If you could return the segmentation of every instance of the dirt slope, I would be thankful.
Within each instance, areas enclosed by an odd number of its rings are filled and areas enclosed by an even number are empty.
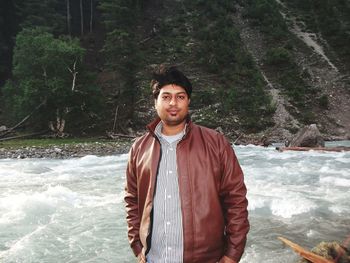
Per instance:
[[[296,22],[295,18],[288,8],[281,3],[280,7],[282,16],[286,19],[290,32],[299,38],[300,42],[294,49],[294,58],[299,67],[304,71],[308,72],[309,77],[304,79],[307,84],[317,89],[319,93],[327,96],[329,105],[327,110],[315,109],[315,122],[326,136],[333,137],[346,138],[350,138],[350,99],[349,74],[339,71],[336,62],[331,61],[326,54],[325,49],[328,48],[327,43],[318,35],[314,33],[307,33],[303,32]],[[295,130],[303,125],[288,112],[289,105],[288,99],[283,96],[280,90],[280,83],[276,83],[274,80],[273,72],[269,71],[264,64],[263,59],[266,51],[269,47],[264,35],[255,27],[251,26],[248,20],[242,17],[243,10],[241,6],[236,6],[237,10],[237,15],[234,19],[235,26],[240,29],[240,35],[247,49],[251,54],[260,70],[267,84],[266,87],[269,91],[276,105],[276,111],[274,116],[275,126],[271,129],[270,134],[272,136],[287,138],[291,135],[290,130]]]

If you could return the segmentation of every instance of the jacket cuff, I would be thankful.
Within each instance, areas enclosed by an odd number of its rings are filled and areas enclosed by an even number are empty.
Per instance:
[[[142,251],[143,246],[142,245],[140,241],[138,241],[134,243],[131,247],[135,256],[137,257]]]
[[[225,256],[226,256],[235,261],[235,262],[239,262],[243,253],[241,253],[235,249],[233,248],[228,247],[226,251]]]

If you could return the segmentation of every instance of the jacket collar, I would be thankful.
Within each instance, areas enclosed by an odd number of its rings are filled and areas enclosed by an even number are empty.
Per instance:
[[[161,120],[158,116],[157,118],[147,125],[146,127],[153,136],[157,136],[155,134],[155,130],[158,124]],[[184,138],[192,128],[193,124],[189,115],[187,115],[186,120],[186,128]]]

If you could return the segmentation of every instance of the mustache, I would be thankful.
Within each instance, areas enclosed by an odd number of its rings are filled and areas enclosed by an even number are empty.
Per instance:
[[[176,106],[170,106],[166,109],[169,110],[178,110],[180,109]]]

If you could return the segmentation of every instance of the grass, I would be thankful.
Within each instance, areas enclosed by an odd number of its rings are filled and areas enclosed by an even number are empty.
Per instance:
[[[11,148],[32,147],[34,146],[41,147],[55,146],[68,144],[72,145],[75,144],[86,143],[90,144],[97,143],[116,142],[116,140],[112,140],[95,138],[63,138],[65,139],[59,138],[52,138],[48,139],[17,139],[6,141],[0,142],[0,148]],[[126,139],[120,139],[118,141],[128,140]]]

